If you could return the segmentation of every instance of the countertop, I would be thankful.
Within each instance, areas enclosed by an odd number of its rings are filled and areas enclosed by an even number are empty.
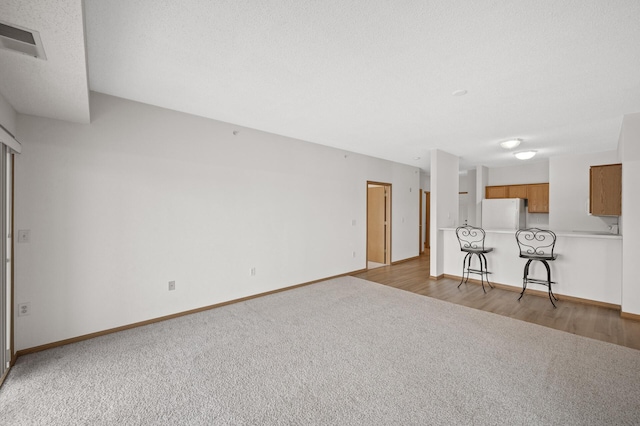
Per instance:
[[[622,235],[617,234],[613,234],[602,231],[554,231],[555,235],[559,237],[582,238],[592,238],[615,239],[622,239]],[[516,230],[500,229],[485,229],[486,233],[514,234]],[[457,228],[440,228],[440,230],[447,231],[455,231]]]

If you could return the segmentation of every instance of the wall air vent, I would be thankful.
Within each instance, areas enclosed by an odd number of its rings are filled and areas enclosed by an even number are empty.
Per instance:
[[[35,31],[4,22],[0,21],[0,48],[15,51],[27,55],[46,60],[46,57],[39,33]]]

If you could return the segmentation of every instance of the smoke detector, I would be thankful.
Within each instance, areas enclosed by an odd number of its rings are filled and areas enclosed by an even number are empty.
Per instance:
[[[15,25],[0,21],[0,48],[15,51],[30,56],[46,60],[46,57],[39,33],[36,31]]]

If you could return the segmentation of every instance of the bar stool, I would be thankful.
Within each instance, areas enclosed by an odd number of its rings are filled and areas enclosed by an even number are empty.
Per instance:
[[[531,283],[545,285],[548,289],[549,298],[555,309],[556,307],[554,300],[558,300],[553,293],[551,285],[556,283],[551,280],[551,270],[548,262],[553,261],[557,258],[557,254],[553,254],[556,240],[556,236],[554,232],[537,228],[519,229],[515,235],[520,253],[519,258],[528,259],[524,267],[523,284],[523,289],[518,300],[519,302],[523,296],[527,286],[527,283]],[[543,280],[528,277],[530,265],[534,260],[543,263],[547,272],[547,279]]]
[[[463,263],[462,279],[457,288],[464,282],[468,282],[469,277],[469,273],[479,274],[481,277],[481,282],[484,293],[486,293],[484,282],[485,278],[488,285],[493,288],[488,278],[487,263],[485,254],[493,251],[493,248],[484,247],[485,231],[481,228],[470,226],[461,226],[456,229],[456,233],[460,246],[461,251],[466,253]],[[479,269],[471,269],[471,261],[474,255],[478,256],[479,264]],[[466,273],[466,281],[465,278],[465,271]]]

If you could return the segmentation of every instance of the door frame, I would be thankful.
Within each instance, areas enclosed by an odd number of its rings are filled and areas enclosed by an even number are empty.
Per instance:
[[[1,183],[0,191],[1,227],[0,232],[2,244],[0,248],[0,259],[2,263],[0,267],[0,328],[0,337],[1,341],[0,348],[0,386],[7,376],[11,367],[15,363],[13,323],[14,307],[13,300],[14,296],[13,287],[13,212],[14,156],[9,147],[0,143],[0,165]]]
[[[430,250],[430,211],[431,207],[430,198],[430,191],[424,191],[424,226],[424,230],[421,234],[422,248],[421,246],[422,252]],[[423,203],[422,196],[421,199],[421,207]],[[422,239],[423,234],[425,239]],[[421,216],[421,221],[423,219]]]
[[[391,251],[391,238],[392,234],[391,230],[392,226],[392,184],[383,182],[371,181],[367,181],[366,191],[367,190],[366,202],[367,218],[366,225],[367,233],[365,250],[366,256],[367,268],[368,270],[368,255],[369,235],[368,228],[369,214],[368,210],[369,198],[368,190],[370,186],[381,186],[385,187],[385,217],[386,215],[384,248],[385,252],[385,265],[392,265],[391,258],[392,260]]]

